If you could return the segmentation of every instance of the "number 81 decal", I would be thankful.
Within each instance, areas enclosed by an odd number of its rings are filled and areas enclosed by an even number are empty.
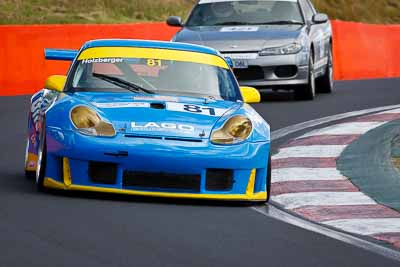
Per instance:
[[[190,112],[195,113],[199,113],[208,112],[209,114],[210,115],[215,116],[215,109],[213,108],[206,108],[195,105],[184,105],[184,110]]]
[[[211,116],[220,116],[224,114],[226,110],[221,108],[214,108],[207,106],[202,106],[191,104],[171,103],[167,103],[167,109],[173,111],[177,111],[186,112],[204,115]]]
[[[161,67],[162,65],[162,61],[159,59],[147,59],[147,66],[152,67],[157,67],[157,66]]]

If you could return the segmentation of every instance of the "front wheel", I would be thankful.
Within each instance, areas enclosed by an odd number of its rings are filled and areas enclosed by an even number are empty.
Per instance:
[[[300,100],[313,100],[315,97],[315,82],[314,65],[314,61],[312,53],[310,56],[309,65],[308,83],[303,85],[301,85],[295,89],[295,99]]]
[[[29,137],[27,137],[25,153],[25,176],[27,179],[31,179],[35,178],[35,171],[27,170],[30,163],[29,160],[29,150],[30,142]]]
[[[268,163],[267,174],[267,182],[266,180],[267,189],[266,187],[267,193],[267,197],[266,202],[269,202],[271,193],[271,184],[272,176],[271,159],[271,155],[269,155]]]
[[[42,135],[40,139],[40,145],[38,151],[38,156],[36,172],[36,183],[38,191],[44,191],[45,187],[44,186],[44,182],[46,171],[46,164],[47,154],[46,141],[44,129],[46,128],[43,128],[42,133]]]

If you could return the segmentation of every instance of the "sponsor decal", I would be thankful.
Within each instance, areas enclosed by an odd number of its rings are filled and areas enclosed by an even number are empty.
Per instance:
[[[28,164],[28,168],[35,168],[36,166],[36,162],[34,161],[29,161]]]
[[[39,116],[41,108],[41,104],[43,93],[43,91],[40,91],[32,97],[31,112],[32,119],[33,121],[33,125],[37,132],[39,130],[39,126],[38,124],[39,120]]]
[[[230,58],[234,60],[237,59],[255,59],[259,56],[258,55],[257,53],[237,53],[225,54],[226,53],[222,54],[224,58]]]
[[[214,108],[207,106],[203,106],[190,104],[178,103],[167,103],[167,105],[166,109],[171,111],[175,111],[186,112],[197,114],[209,116],[222,116],[226,111],[226,109],[218,108]]]
[[[118,63],[122,63],[123,61],[123,59],[121,58],[94,58],[90,59],[83,59],[82,62],[83,64],[98,63],[113,63],[111,64]]]
[[[160,123],[152,122],[141,123],[137,122],[131,122],[131,128],[134,130],[158,131],[163,130],[175,130],[189,132],[194,132],[195,128],[193,126],[189,125],[172,123],[164,122]]]
[[[220,32],[255,32],[259,30],[259,27],[255,26],[233,26],[229,27],[224,27],[220,29]]]
[[[35,145],[36,143],[36,138],[35,134],[32,134],[30,138],[30,141],[32,145]]]
[[[92,104],[99,108],[145,108],[150,107],[150,103],[140,102],[119,102],[101,103],[95,103],[97,102],[93,103]]]

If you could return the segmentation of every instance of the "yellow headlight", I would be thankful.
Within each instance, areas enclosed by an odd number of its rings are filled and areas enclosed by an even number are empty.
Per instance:
[[[214,131],[211,136],[211,142],[218,144],[232,144],[242,142],[248,138],[252,131],[252,125],[251,120],[244,116],[238,115],[233,117],[226,121],[222,128]]]
[[[81,133],[89,135],[100,136],[115,136],[115,130],[111,123],[109,123],[101,119],[101,118],[96,112],[89,108],[84,106],[78,106],[73,108],[71,112],[71,120],[74,125]]]

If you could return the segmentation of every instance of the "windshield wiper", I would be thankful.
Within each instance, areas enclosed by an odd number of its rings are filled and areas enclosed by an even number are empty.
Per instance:
[[[248,23],[246,22],[233,21],[229,21],[227,22],[215,23],[214,26],[234,25],[248,25]]]
[[[130,91],[135,93],[140,92],[144,92],[150,94],[154,94],[154,92],[148,89],[142,87],[138,85],[125,80],[114,76],[104,74],[96,73],[92,73],[93,76],[100,79],[115,85],[119,87],[124,88]]]
[[[270,21],[259,23],[256,24],[268,25],[304,25],[304,23],[300,21],[290,20],[279,20],[275,21]],[[257,23],[253,23],[255,24]]]

